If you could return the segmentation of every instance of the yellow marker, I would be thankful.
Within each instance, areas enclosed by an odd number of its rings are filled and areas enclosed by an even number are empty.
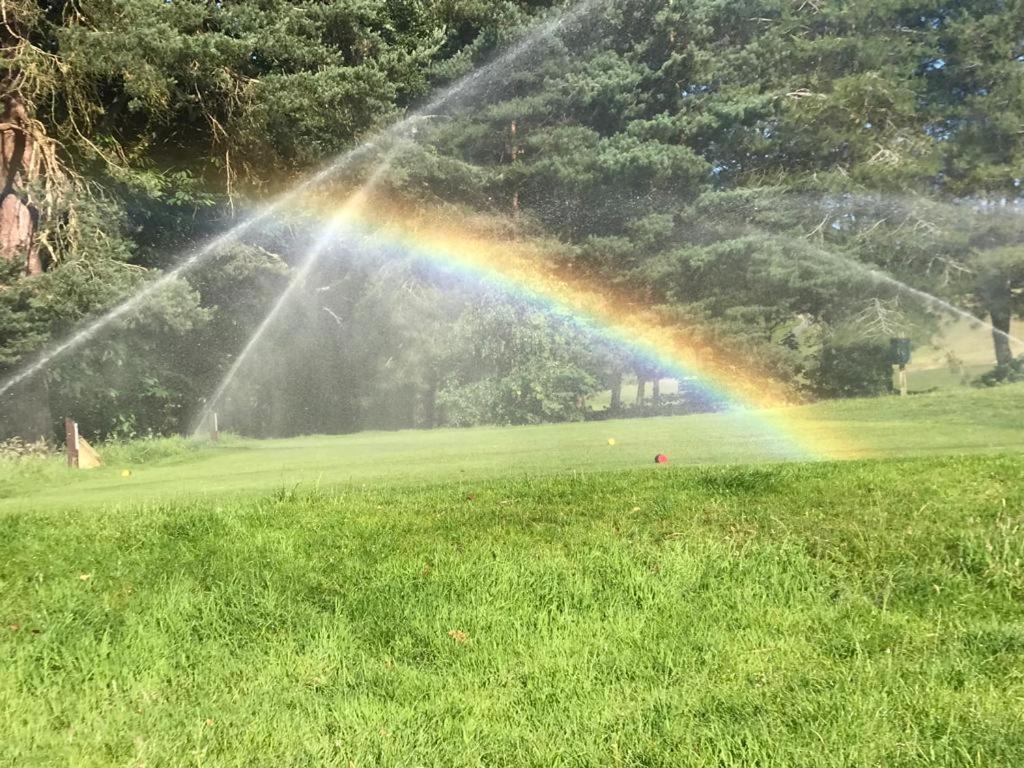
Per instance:
[[[616,445],[616,440],[613,438],[608,438],[607,442],[609,446],[613,446]]]
[[[132,473],[131,470],[127,469],[123,469],[121,472],[121,477],[123,478],[127,478],[131,477]]]

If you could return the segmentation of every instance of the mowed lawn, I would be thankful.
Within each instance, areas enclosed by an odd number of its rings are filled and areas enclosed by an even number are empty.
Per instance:
[[[1024,766],[1024,452],[1012,440],[1021,389],[972,394],[958,411],[942,398],[903,403],[900,418],[856,403],[827,406],[825,414],[881,437],[888,422],[904,433],[878,452],[908,450],[917,457],[713,466],[648,465],[649,447],[636,448],[637,469],[581,465],[567,473],[573,457],[548,427],[550,463],[537,460],[544,443],[488,430],[459,433],[478,448],[491,440],[523,440],[521,457],[509,464],[465,450],[450,467],[436,448],[455,436],[403,433],[407,440],[435,440],[434,478],[410,446],[403,458],[420,461],[404,476],[383,449],[360,465],[359,454],[388,435],[239,445],[138,459],[159,445],[119,448],[115,458],[137,460],[133,477],[118,487],[111,469],[72,476],[48,464],[5,469],[8,483],[0,524],[0,765],[135,766]],[[287,461],[298,468],[302,456],[352,460],[351,476],[254,479],[250,489],[236,488],[219,473]],[[653,422],[617,423],[626,442],[592,455],[616,457]],[[148,501],[130,482],[151,483]]]
[[[673,465],[745,464],[800,460],[937,455],[1024,451],[1024,384],[988,390],[960,390],[913,396],[831,402],[764,412],[717,414],[521,427],[382,432],[263,441],[229,438],[215,447],[199,441],[141,442],[103,451],[108,466],[91,472],[69,472],[60,460],[16,466],[0,463],[0,510],[119,505],[172,500],[210,499],[283,490],[384,484],[401,487],[456,480],[471,482],[488,478],[643,468],[655,470],[654,455],[665,452]]]

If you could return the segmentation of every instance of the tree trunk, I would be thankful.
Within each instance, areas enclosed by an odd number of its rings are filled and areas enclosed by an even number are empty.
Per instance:
[[[511,164],[515,164],[523,152],[521,147],[518,142],[518,127],[516,121],[512,121],[510,127],[509,155]],[[511,202],[512,215],[514,227],[517,233],[521,214],[520,201],[520,193],[518,187],[513,192]]]
[[[637,382],[636,404],[639,406],[643,405],[646,393],[646,381],[643,377],[638,377]]]
[[[654,406],[657,407],[660,403],[661,398],[660,387],[660,378],[656,376],[652,381],[652,401]]]
[[[39,211],[29,200],[25,186],[35,180],[37,173],[36,141],[31,130],[31,123],[21,98],[16,94],[8,94],[3,99],[3,112],[0,118],[0,178],[3,186],[0,190],[0,258],[21,263],[25,275],[39,275],[43,270],[37,238]]]
[[[1008,303],[1007,306],[990,310],[991,322],[993,329],[992,335],[997,366],[1008,366],[1014,359],[1009,336],[1011,321],[1011,312]]]
[[[24,275],[34,276],[44,272],[37,237],[39,211],[28,198],[27,185],[38,178],[37,144],[30,119],[20,96],[16,92],[3,95],[0,116],[0,221],[0,259],[18,264]],[[30,441],[52,438],[52,424],[47,385],[43,377],[35,376],[7,395],[9,399],[1,404],[0,440],[15,436]],[[0,81],[0,91],[8,85]]]
[[[992,274],[985,281],[983,290],[991,320],[994,349],[997,366],[1007,366],[1014,360],[1009,336],[1012,314],[1012,300],[1011,283],[1007,276],[1000,274]]]
[[[623,377],[621,371],[615,371],[610,378],[611,399],[610,404],[610,411],[615,412],[620,411],[622,406],[622,381]]]

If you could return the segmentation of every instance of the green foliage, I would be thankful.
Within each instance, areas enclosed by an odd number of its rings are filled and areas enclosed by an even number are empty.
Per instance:
[[[417,124],[413,141],[394,156],[380,187],[401,200],[462,205],[466,212],[501,219],[521,237],[559,237],[558,256],[575,274],[662,309],[708,348],[723,348],[802,393],[826,396],[877,391],[883,381],[866,346],[894,335],[929,339],[942,313],[900,282],[973,311],[1006,331],[1024,310],[1024,256],[1019,221],[1024,145],[1024,17],[1019,0],[945,4],[904,0],[838,2],[607,0]],[[243,196],[281,189],[424,101],[428,93],[494,57],[553,2],[267,0],[257,3],[139,0],[68,4],[8,0],[11,43],[0,67],[55,143],[63,181],[31,192],[45,204],[42,236],[51,271],[38,281],[0,275],[0,370],[8,370],[122,296],[228,225]],[[474,323],[499,339],[498,320],[486,321],[437,290],[437,277],[399,269],[377,278],[356,267],[304,288],[305,307],[286,313],[309,333],[280,332],[276,356],[264,355],[234,404],[246,431],[263,435],[457,423],[517,423],[580,417],[579,397],[628,363],[620,354],[582,356],[557,320],[503,332],[532,338],[482,351]],[[84,409],[94,434],[145,434],[183,429],[239,351],[308,245],[304,237],[275,232],[198,272],[123,338],[64,363],[47,382],[54,410]],[[864,346],[843,366],[830,355],[851,340]],[[366,178],[366,163],[354,165],[338,186],[355,187]],[[996,358],[1006,366],[1009,347],[996,345]]]
[[[22,265],[0,260],[0,284],[11,285],[8,289],[0,291],[0,370],[17,362],[25,355],[43,344],[48,338],[47,319],[35,299],[34,286],[27,281],[18,281]]]
[[[835,346],[828,344],[823,346],[816,366],[807,371],[811,386],[821,397],[867,397],[891,393],[893,376],[888,347],[876,342],[862,342]]]
[[[16,0],[4,7],[13,45],[1,64],[9,82],[55,144],[59,168],[46,168],[51,177],[70,178],[44,212],[40,236],[51,263],[42,279],[20,280],[12,267],[0,277],[0,371],[10,371],[50,340],[63,337],[156,277],[143,271],[167,268],[224,226],[240,191],[280,185],[346,147],[426,91],[428,74],[441,60],[487,52],[481,36],[523,24],[530,9],[510,4],[496,10],[475,3],[363,2],[345,4],[282,0],[254,4],[148,0],[77,4],[38,4]],[[182,431],[283,286],[288,264],[264,248],[227,252],[185,283],[175,283],[73,357],[64,359],[33,383],[55,414],[74,413],[89,435],[124,437]]]
[[[451,349],[453,353],[446,367],[448,372],[442,381],[439,398],[444,423],[459,426],[482,424],[524,424],[582,419],[586,397],[596,391],[597,383],[579,352],[585,341],[580,333],[536,310],[523,309],[507,304],[488,304],[464,313],[452,331]]]
[[[614,0],[601,7],[601,19],[564,34],[492,92],[487,107],[461,111],[455,120],[435,127],[431,141],[443,153],[479,168],[494,206],[506,212],[513,199],[523,217],[579,245],[573,266],[698,317],[704,334],[726,337],[730,346],[802,388],[825,339],[859,324],[861,336],[879,335],[878,302],[896,306],[885,332],[926,336],[942,313],[897,281],[987,314],[999,309],[984,275],[995,272],[1017,316],[1021,312],[1019,225],[1021,135],[1009,130],[1023,118],[1019,3],[923,8],[913,2],[793,4],[767,0],[732,5],[709,1],[667,6],[636,0]],[[459,185],[427,176],[441,199],[455,186],[464,200],[470,175],[462,171]],[[798,349],[778,350],[798,333],[803,337]],[[1008,261],[993,251],[1014,248]],[[814,389],[843,388],[840,381]]]
[[[182,280],[169,284],[147,301],[144,310],[105,330],[98,343],[87,345],[80,351],[56,362],[48,378],[49,399],[54,416],[73,414],[85,434],[94,438],[129,438],[171,433],[187,428],[186,413],[189,397],[196,397],[186,370],[181,365],[180,350],[188,348],[190,334],[208,320],[208,314],[199,307],[199,296]]]
[[[26,1],[13,10],[33,45],[5,65],[34,73],[22,86],[40,118],[65,145],[145,193],[161,195],[160,173],[170,164],[201,178],[245,172],[245,184],[281,181],[282,172],[299,170],[324,159],[425,91],[430,67],[473,42],[485,25],[522,22],[520,16],[484,11],[471,2],[437,4],[394,2],[321,3],[310,0],[272,0],[260,3],[210,3],[203,0],[117,0],[70,6],[40,14]]]

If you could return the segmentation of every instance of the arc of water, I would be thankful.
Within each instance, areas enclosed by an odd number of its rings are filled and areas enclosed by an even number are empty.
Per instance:
[[[996,336],[1004,339],[1014,344],[1024,345],[1024,340],[1012,334],[997,328],[989,322],[978,317],[972,313],[927,292],[916,288],[888,275],[869,268],[868,272],[872,278],[892,286],[902,292],[908,293],[929,305],[982,326]]]
[[[388,170],[400,145],[396,144],[391,149],[366,182],[349,197],[331,219],[324,232],[310,250],[301,268],[295,273],[226,373],[214,393],[206,402],[195,422],[192,432],[197,435],[228,389],[240,369],[266,332],[270,328],[297,288],[303,283],[319,261],[331,238],[338,230],[341,223],[361,207]]]
[[[212,395],[206,402],[195,421],[192,432],[196,435],[207,422],[211,414],[223,397],[241,368],[287,304],[292,295],[310,274],[344,221],[361,207],[368,195],[386,171],[390,155],[366,183],[345,201],[341,208],[333,215],[320,236],[310,249],[302,265],[293,275],[269,311],[236,358]]]
[[[174,280],[186,273],[292,202],[308,190],[328,180],[383,141],[401,137],[407,132],[414,129],[417,122],[473,92],[477,86],[527,53],[561,26],[587,14],[603,0],[580,0],[568,10],[531,29],[501,55],[484,66],[474,70],[453,83],[427,104],[357,147],[342,154],[322,169],[299,183],[223,234],[201,247],[177,266],[76,333],[45,352],[32,363],[20,369],[0,384],[0,396],[45,368],[55,359],[87,342],[117,319],[136,309]]]
[[[370,177],[345,203],[329,224],[325,233],[311,249],[302,267],[295,273],[270,310],[233,363],[213,394],[207,401],[196,420],[194,432],[199,431],[230,386],[238,372],[282,310],[298,286],[302,284],[318,262],[330,238],[337,230],[339,223],[360,207],[385,174],[393,161],[401,142],[396,141]],[[564,22],[565,18],[557,18],[538,28],[537,34],[528,36],[497,60],[509,64],[527,51],[541,39],[555,30],[555,26]],[[429,113],[445,105],[447,101],[453,99],[495,66],[497,62],[470,73],[458,88],[451,89],[417,113],[422,118],[430,117]],[[572,16],[579,16],[595,4],[597,0],[587,0],[576,6]]]
[[[820,259],[852,269],[867,277],[875,283],[888,285],[901,292],[909,294],[928,305],[977,323],[1014,343],[1024,344],[1022,340],[998,329],[956,305],[908,284],[878,270],[855,260],[816,245],[812,250]],[[325,240],[321,240],[311,250],[305,262],[286,287],[268,314],[231,367],[213,395],[207,402],[197,421],[196,432],[200,429],[216,405],[224,395],[246,359],[254,350],[260,339],[270,327],[295,290],[306,278],[318,262],[325,249]],[[364,185],[345,202],[330,224],[325,238],[336,232],[340,223],[357,211],[389,168],[398,148],[393,148]],[[764,231],[754,228],[753,231],[767,235]],[[802,240],[800,245],[807,246]]]
[[[821,260],[851,269],[876,283],[890,286],[900,292],[913,296],[927,305],[978,324],[998,337],[1015,344],[1024,345],[1024,339],[999,329],[965,309],[926,291],[922,290],[868,265],[818,245],[811,245],[812,252]],[[743,231],[768,238],[778,238],[778,235],[753,225],[746,225]],[[804,240],[797,241],[791,237],[784,236],[787,242],[798,242],[801,250],[808,247],[809,243]]]
[[[192,431],[197,433],[207,421],[217,404],[221,399],[239,371],[264,334],[274,322],[296,289],[309,275],[323,250],[327,248],[333,235],[337,232],[338,216],[324,227],[320,236],[310,249],[303,264],[290,280],[269,312],[262,321],[232,364],[214,393],[209,399],[197,418]]]
[[[888,285],[900,292],[913,296],[928,306],[933,307],[981,326],[996,336],[1015,344],[1024,345],[1024,339],[999,329],[968,311],[946,300],[911,285],[868,265],[818,245],[812,245],[814,252],[822,259],[850,268],[877,283]],[[747,225],[746,230],[759,236],[774,237],[771,233],[759,227]],[[895,198],[896,203],[909,210],[914,204],[913,200],[907,201],[902,198]],[[949,208],[951,204],[929,199],[927,203]],[[873,201],[867,196],[858,196],[854,200]],[[801,247],[808,246],[807,241],[800,240]]]
[[[1015,344],[1024,345],[1024,340],[995,327],[990,323],[948,301],[910,285],[894,277],[855,260],[816,246],[813,251],[826,259],[861,273],[876,283],[888,285],[898,291],[913,296],[927,305],[980,325],[997,336]]]
[[[956,305],[908,284],[867,265],[827,249],[816,246],[812,250],[819,259],[851,269],[865,276],[876,283],[891,286],[900,292],[909,294],[928,305],[977,323],[1014,343],[1024,344],[1022,340],[998,329]],[[214,394],[207,402],[197,421],[197,432],[225,393],[246,359],[250,355],[296,289],[306,278],[323,254],[325,242],[322,240],[315,245],[303,265],[286,287],[273,307],[231,367]],[[387,170],[396,152],[392,150],[364,186],[349,198],[332,220],[327,237],[337,231],[339,223],[357,211]],[[754,228],[754,232],[769,235],[761,230]],[[801,240],[802,247],[807,245]]]

